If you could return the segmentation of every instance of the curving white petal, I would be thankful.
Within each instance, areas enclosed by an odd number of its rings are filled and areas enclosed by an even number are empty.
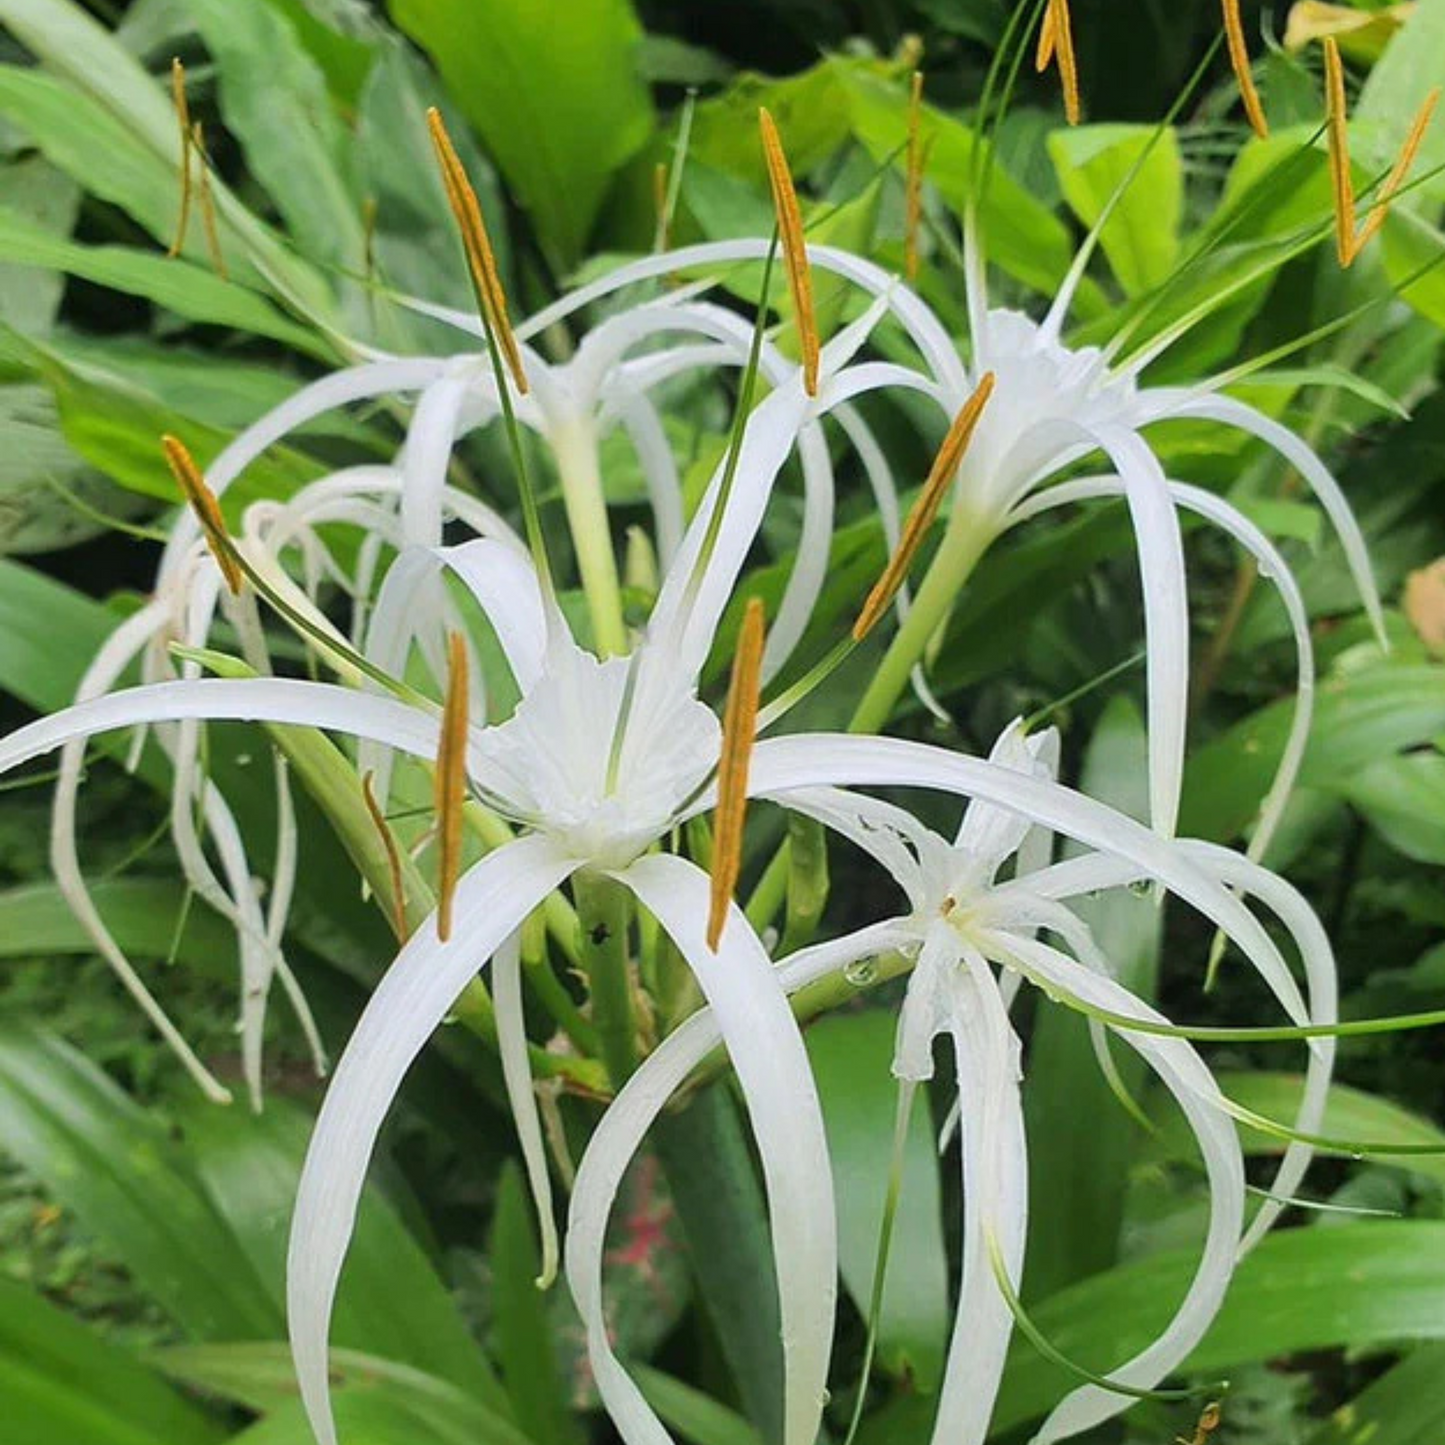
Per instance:
[[[607,1223],[624,1177],[648,1131],[686,1079],[723,1040],[717,1014],[707,1006],[681,1023],[638,1068],[599,1121],[578,1169],[571,1200],[566,1247],[568,1287],[587,1326],[589,1359],[616,1427],[627,1445],[663,1445],[669,1438],[613,1352],[602,1301],[602,1273]],[[798,951],[776,970],[777,982],[788,995],[860,960],[910,944],[914,930],[896,919],[844,937]]]
[[[840,276],[874,297],[887,296],[889,311],[899,319],[936,379],[953,392],[968,393],[967,376],[951,336],[926,304],[906,285],[873,263],[833,247],[809,244],[806,251],[811,265]],[[764,260],[773,244],[766,238],[747,238],[699,244],[645,257],[621,267],[576,290],[526,320],[517,328],[519,336],[534,337],[574,312],[625,287],[686,270]]]
[[[1242,1227],[1245,1187],[1243,1159],[1238,1138],[1213,1078],[1192,1047],[1182,1040],[1118,1031],[1121,1037],[1143,1057],[1175,1098],[1199,1144],[1210,1187],[1210,1218],[1197,1272],[1173,1318],[1152,1344],[1121,1366],[1108,1372],[1110,1378],[1136,1389],[1152,1389],[1187,1358],[1216,1315],[1231,1278]],[[981,933],[976,942],[988,955],[1019,969],[1047,990],[1109,1011],[1155,1023],[1166,1020],[1124,988],[1038,941],[1000,933]],[[1078,1434],[1124,1411],[1133,1401],[1093,1384],[1072,1391],[1051,1413],[1030,1445],[1046,1445]]]
[[[1285,879],[1224,847],[1191,839],[1181,845],[1213,869],[1223,881],[1260,900],[1273,911],[1292,936],[1305,972],[1309,1004],[1307,1022],[1313,1025],[1334,1025],[1338,1020],[1338,976],[1329,937],[1310,905]],[[1323,1123],[1338,1041],[1331,1036],[1308,1040],[1309,1054],[1303,1090],[1293,1126],[1298,1133],[1317,1134]],[[1268,1192],[1277,1197],[1266,1200],[1251,1223],[1240,1248],[1242,1253],[1252,1249],[1269,1229],[1284,1207],[1281,1201],[1295,1195],[1313,1156],[1313,1146],[1295,1139],[1288,1146]]]
[[[749,776],[750,795],[771,798],[786,807],[789,792],[797,788],[837,786],[918,787],[986,800],[1139,867],[1141,875],[1156,879],[1223,929],[1268,977],[1290,979],[1289,970],[1273,941],[1237,898],[1184,854],[1135,821],[1062,785],[1002,768],[985,761],[905,739],[804,733],[760,740],[754,749]],[[712,790],[697,799],[696,812],[714,806]],[[1046,872],[1032,875],[1028,885],[1034,888]]]
[[[541,1269],[537,1284],[545,1288],[555,1279],[559,1257],[559,1246],[545,1143],[529,1059],[521,977],[521,933],[514,933],[497,949],[493,964],[493,993],[498,1039],[498,1048],[507,1096],[522,1151],[524,1164],[538,1220],[541,1245]]]
[[[836,1303],[836,1229],[829,1161],[820,1108],[803,1040],[770,960],[741,911],[733,907],[716,953],[706,945],[709,879],[695,864],[662,854],[645,857],[615,875],[661,923],[688,962],[708,1000],[736,1072],[758,1146],[772,1222],[784,1354],[784,1445],[814,1445],[823,1409]],[[604,1399],[627,1445],[665,1441],[669,1438],[611,1353],[600,1298],[600,1272],[594,1270],[617,1182],[605,1173],[597,1180],[591,1171],[614,1169],[636,1146],[621,1149],[609,1128],[614,1112],[627,1119],[631,1109],[622,1102],[647,1092],[655,1075],[640,1085],[636,1074],[603,1120],[582,1163],[574,1191],[567,1243],[568,1278],[588,1329],[589,1350]]]
[[[441,543],[442,509],[448,467],[459,430],[462,407],[474,379],[469,374],[450,371],[427,387],[415,408],[408,427],[405,447],[400,462],[404,478],[401,505],[404,538],[409,545],[434,546]]]
[[[963,1197],[962,1275],[953,1331],[931,1439],[934,1445],[979,1445],[986,1438],[1013,1327],[1013,1316],[995,1278],[991,1247],[997,1250],[1016,1297],[1022,1275],[1027,1229],[1027,1154],[1020,1092],[1021,1049],[991,970],[976,950],[964,948],[952,981],[952,1035],[957,1066]]]
[[[1214,494],[1187,484],[1169,481],[1169,491],[1177,504],[1213,522],[1247,550],[1257,563],[1261,575],[1272,581],[1287,612],[1296,649],[1297,688],[1290,730],[1273,781],[1262,804],[1247,856],[1263,858],[1292,792],[1306,748],[1312,719],[1316,680],[1313,648],[1305,602],[1289,566],[1268,537],[1233,506]],[[1115,477],[1093,477],[1063,483],[1025,500],[1008,519],[1011,526],[1054,507],[1091,499],[1123,495],[1122,483]]]
[[[415,756],[434,760],[439,730],[435,717],[389,698],[369,697],[345,687],[288,679],[263,678],[236,680],[207,678],[150,684],[84,701],[13,731],[0,741],[0,774],[75,740],[143,723],[158,723],[192,718],[296,724],[370,738]]]
[[[59,891],[93,945],[201,1090],[214,1102],[228,1103],[232,1095],[204,1066],[146,986],[100,916],[86,884],[79,860],[76,832],[76,810],[88,733],[64,742],[51,814],[50,863]],[[106,692],[156,634],[166,626],[170,613],[169,603],[159,599],[149,603],[118,626],[104,642],[81,680],[77,693],[79,703]]]
[[[333,373],[305,387],[239,434],[207,469],[207,483],[219,497],[246,466],[282,437],[318,416],[344,405],[383,394],[423,389],[445,371],[448,362],[434,358],[377,361]],[[200,537],[199,523],[188,509],[177,516],[160,565],[159,578],[163,580],[173,574],[187,552]]]
[[[1100,428],[1092,433],[1118,471],[1123,484],[1134,530],[1143,599],[1147,656],[1147,715],[1150,818],[1155,829],[1166,838],[1173,835],[1176,827],[1182,783],[1187,729],[1190,643],[1185,564],[1179,524],[1164,473],[1149,447],[1133,432],[1117,427]]]
[[[532,689],[543,672],[549,631],[549,605],[530,557],[505,542],[489,539],[479,539],[454,546],[435,549],[434,556],[462,580],[494,629],[519,689],[525,694]],[[561,621],[554,616],[554,627]]]
[[[372,995],[341,1058],[320,1110],[302,1169],[291,1226],[287,1263],[287,1315],[292,1354],[303,1403],[319,1445],[338,1445],[330,1404],[327,1337],[335,1294],[368,1167],[381,1126],[407,1070],[467,984],[550,891],[563,882],[576,865],[544,838],[534,837],[514,841],[482,859],[462,877],[455,894],[452,941],[438,940],[433,913],[406,943]]]
[[[1219,422],[1257,437],[1292,465],[1312,488],[1337,532],[1353,579],[1382,646],[1387,645],[1382,608],[1366,544],[1350,505],[1334,476],[1308,444],[1287,427],[1233,397],[1172,391],[1142,395],[1154,401],[1151,419],[1196,419]]]

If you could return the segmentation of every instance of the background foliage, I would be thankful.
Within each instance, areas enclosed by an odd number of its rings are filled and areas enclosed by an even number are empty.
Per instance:
[[[65,703],[96,645],[147,584],[171,491],[154,438],[175,431],[201,459],[340,353],[339,334],[405,351],[447,344],[392,293],[468,306],[470,293],[426,144],[424,107],[442,105],[497,227],[511,293],[530,311],[609,256],[654,244],[653,169],[672,155],[684,95],[698,94],[674,240],[755,232],[770,224],[753,112],[771,107],[816,205],[816,235],[901,263],[903,87],[920,62],[935,110],[922,293],[962,333],[955,227],[972,137],[965,123],[1007,15],[1003,0],[749,0],[720,7],[682,0],[95,0],[0,0],[0,676],[6,724]],[[1445,396],[1438,387],[1445,272],[1392,291],[1442,244],[1438,174],[1411,193],[1371,263],[1344,274],[1321,246],[1261,269],[1299,225],[1328,215],[1323,158],[1265,178],[1266,163],[1319,124],[1318,49],[1283,49],[1284,4],[1246,7],[1276,139],[1248,145],[1220,64],[1104,231],[1104,260],[1080,299],[1085,335],[1139,316],[1145,329],[1260,270],[1170,355],[1168,375],[1208,375],[1354,311],[1352,322],[1248,383],[1248,398],[1297,426],[1343,476],[1392,606],[1388,657],[1371,645],[1338,550],[1279,465],[1180,425],[1164,449],[1175,472],[1226,493],[1289,549],[1311,608],[1326,683],[1301,789],[1272,859],[1305,885],[1337,941],[1348,1016],[1445,1007],[1445,696],[1438,586],[1412,577],[1445,551]],[[279,1019],[265,1115],[206,1111],[145,1037],[45,875],[45,789],[7,785],[0,811],[0,1440],[118,1445],[281,1445],[310,1439],[292,1391],[280,1306],[286,1220],[317,1087]],[[536,1248],[491,1055],[450,1029],[409,1079],[349,1262],[336,1323],[339,1423],[348,1442],[577,1443],[604,1437],[567,1301],[532,1289]],[[1425,1445],[1445,1426],[1445,1164],[1426,1156],[1327,1160],[1310,1179],[1319,1202],[1368,1213],[1301,1212],[1243,1266],[1228,1305],[1189,1366],[1196,1382],[1232,1379],[1221,1443]],[[1188,1275],[1204,1191],[1163,1104],[1149,1135],[1099,1085],[1079,1021],[1046,1007],[1033,1022],[1029,1059],[1034,1218],[1026,1285],[1040,1325],[1075,1359],[1103,1368],[1147,1338]],[[903,727],[974,750],[1015,713],[1053,707],[1074,778],[1137,811],[1142,743],[1135,672],[1106,708],[1090,685],[1138,649],[1137,584],[1122,515],[1108,508],[1015,534],[988,556],[953,616],[932,676],[957,725],[907,715]],[[1003,129],[984,225],[1011,303],[1037,302],[1218,30],[1213,0],[1075,0],[1088,127],[1063,130],[1052,79],[1028,77]],[[772,1350],[726,1298],[728,1272],[768,1247],[748,1189],[724,1210],[698,1206],[718,1180],[681,1180],[661,1136],[614,1223],[616,1327],[660,1413],[697,1445],[743,1445],[767,1436]],[[1225,546],[1190,534],[1202,596],[1185,829],[1227,841],[1248,824],[1283,740],[1291,676],[1283,614]],[[135,781],[99,760],[83,820],[98,903],[126,949],[156,964],[169,1003],[219,1069],[232,1054],[227,930],[184,897],[159,834],[166,769],[148,754]],[[863,1001],[810,1032],[839,1174],[846,1311],[836,1366],[835,1427],[852,1403],[892,1119],[889,1015]],[[864,1441],[923,1439],[941,1366],[957,1181],[921,1116],[908,1143],[907,1182]],[[341,1040],[390,949],[333,838],[312,816],[291,948],[329,1040]],[[1445,1145],[1439,1044],[1413,1035],[1347,1042],[1327,1132],[1365,1141]],[[1383,7],[1359,1],[1357,139],[1366,163],[1384,162],[1428,86],[1445,81],[1445,4],[1423,0],[1398,45]],[[1237,976],[1201,996],[1199,930],[1131,896],[1095,904],[1091,924],[1140,987],[1202,1022],[1264,1012]],[[176,128],[163,81],[172,54],[183,57],[217,171],[223,275],[197,225],[173,261]],[[322,421],[251,469],[226,505],[289,492],[339,460],[394,451],[398,419],[384,411]],[[881,533],[857,487],[842,520],[819,628],[846,614],[882,560]],[[1231,1095],[1279,1118],[1298,1086],[1287,1050],[1220,1050]],[[999,1438],[1019,1438],[1065,1381],[1020,1342],[999,1404]],[[870,414],[898,467],[922,473],[931,444],[904,405]],[[1158,1442],[1193,1428],[1192,1408],[1145,1405],[1096,1438]],[[727,409],[699,393],[689,441],[700,476],[720,451]],[[750,1175],[725,1085],[700,1101],[736,1152],[715,1167]],[[257,740],[219,729],[214,767],[243,777]],[[640,486],[621,464],[606,479],[623,525]],[[1188,272],[1201,240],[1243,213],[1228,241]],[[590,1105],[564,1098],[563,1125],[580,1139]],[[782,506],[771,541],[785,549],[796,518]],[[846,717],[847,678],[818,718]],[[1445,162],[1445,127],[1436,126],[1425,164]],[[465,460],[484,479],[493,461],[483,445]]]

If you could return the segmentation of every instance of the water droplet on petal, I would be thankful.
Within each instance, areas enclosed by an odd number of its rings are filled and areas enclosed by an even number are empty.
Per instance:
[[[854,988],[866,988],[875,982],[877,977],[876,961],[870,957],[856,961],[846,966],[843,972],[845,980]]]

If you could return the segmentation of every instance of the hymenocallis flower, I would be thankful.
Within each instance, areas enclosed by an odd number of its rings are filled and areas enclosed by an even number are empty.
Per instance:
[[[599,656],[576,642],[553,595],[551,578],[511,536],[484,537],[450,548],[405,546],[407,494],[402,480],[397,561],[420,579],[450,568],[486,616],[521,699],[508,720],[489,727],[470,723],[467,647],[457,635],[447,647],[447,702],[440,711],[294,605],[291,598],[224,530],[214,496],[179,444],[171,444],[219,577],[258,587],[349,682],[381,683],[384,691],[263,675],[243,679],[181,678],[96,697],[14,733],[0,745],[0,771],[107,729],[233,718],[333,730],[436,765],[442,884],[437,916],[413,932],[371,999],[336,1069],[319,1117],[297,1198],[288,1277],[291,1329],[302,1393],[320,1439],[333,1441],[327,1383],[326,1328],[365,1173],[383,1118],[405,1071],[470,979],[495,958],[501,1052],[531,1180],[541,1202],[546,1254],[555,1254],[541,1133],[531,1089],[515,971],[519,930],[533,910],[566,881],[624,889],[667,930],[722,1018],[756,1132],[774,1219],[786,1373],[788,1445],[810,1443],[821,1411],[833,1314],[835,1259],[825,1141],[800,1037],[766,953],[747,922],[695,864],[656,849],[691,812],[717,770],[732,773],[716,716],[697,696],[699,677],[774,485],[802,430],[889,375],[852,361],[881,314],[876,305],[822,348],[812,393],[795,364],[749,414],[680,542],[644,634],[623,655]],[[459,875],[459,811],[468,793],[516,834]],[[652,1420],[651,1412],[619,1387],[607,1403],[623,1419]],[[413,590],[413,611],[425,612],[444,589]],[[762,667],[761,629],[748,667],[754,694]],[[283,533],[300,526],[299,513],[280,509]],[[431,634],[447,628],[446,613],[427,618]],[[751,728],[756,696],[740,715]]]
[[[1160,838],[1133,821],[1053,782],[1053,732],[1027,737],[1015,723],[983,762],[911,742],[811,734],[761,741],[753,757],[751,792],[807,815],[858,847],[889,874],[906,895],[906,911],[785,959],[778,976],[789,994],[832,978],[848,994],[847,972],[862,960],[889,959],[911,971],[899,1019],[893,1071],[906,1091],[933,1076],[935,1040],[949,1039],[957,1072],[964,1199],[962,1277],[953,1333],[932,1440],[970,1445],[985,1438],[1014,1320],[1025,1251],[1027,1164],[1020,1095],[1021,1045],[1008,1012],[1021,981],[1093,1017],[1097,1037],[1106,1029],[1138,1052],[1179,1105],[1199,1145],[1210,1188],[1210,1218],[1200,1265],[1172,1321],[1148,1348],[1110,1372],[1108,1383],[1083,1386],[1060,1403],[1034,1439],[1042,1445],[1106,1420],[1181,1364],[1218,1310],[1238,1255],[1266,1231],[1303,1175],[1311,1150],[1292,1141],[1266,1200],[1243,1237],[1245,1178],[1229,1104],[1197,1053],[1155,1009],[1120,985],[1068,899],[1152,879],[1201,912],[1236,941],[1294,1024],[1331,1026],[1336,1018],[1336,982],[1330,945],[1309,907],[1287,883],[1242,856],[1214,845]],[[719,1025],[704,1010],[679,1027],[632,1077],[597,1128],[576,1179],[567,1238],[567,1276],[585,1317],[600,1318],[601,1267],[607,1216],[623,1174],[651,1122],[718,1042]],[[921,786],[971,798],[955,838],[942,838],[901,808],[828,783]],[[1296,1129],[1304,1136],[1320,1125],[1333,1057],[1333,1041],[1314,1039]],[[1257,898],[1289,933],[1305,973],[1307,1000],[1269,936],[1235,894]],[[1089,851],[1049,864],[1052,833],[1070,835]],[[603,1335],[593,1335],[604,1352],[598,1374],[619,1370]]]
[[[308,1010],[283,956],[282,941],[294,885],[296,842],[286,765],[279,757],[274,765],[278,831],[276,858],[263,906],[241,834],[223,790],[203,769],[201,724],[194,719],[153,729],[172,766],[170,829],[185,879],[198,897],[236,927],[242,975],[240,1025],[243,1073],[254,1105],[260,1102],[262,1029],[270,983],[279,977],[300,1018],[318,1063],[324,1058]],[[385,557],[404,545],[400,511],[403,475],[395,466],[367,465],[345,469],[303,487],[287,501],[253,502],[242,515],[235,544],[240,555],[319,635],[346,644],[322,604],[341,595],[350,604],[352,643],[362,639],[376,577]],[[77,690],[78,702],[106,694],[136,662],[146,683],[201,675],[199,662],[175,658],[172,647],[194,650],[208,646],[218,619],[230,625],[251,668],[270,672],[268,645],[252,591],[237,588],[189,522],[180,524],[190,543],[173,538],[151,599],[116,628],[88,667]],[[229,1097],[175,1029],[97,913],[86,887],[77,850],[76,809],[84,760],[85,740],[74,740],[63,748],[52,814],[51,863],[58,886],[97,948],[206,1093],[217,1100]],[[438,522],[454,519],[480,536],[515,539],[510,527],[484,503],[448,486]],[[205,853],[209,840],[222,869],[218,877]],[[352,556],[344,563],[339,544],[348,533]],[[131,754],[136,758],[147,733],[142,728]]]

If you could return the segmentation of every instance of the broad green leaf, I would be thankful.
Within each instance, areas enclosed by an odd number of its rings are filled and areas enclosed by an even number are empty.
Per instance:
[[[1362,1393],[1335,1410],[1328,1421],[1306,1437],[1305,1445],[1435,1445],[1445,1434],[1445,1347],[1436,1345],[1418,1349],[1367,1387]]]
[[[79,190],[73,181],[41,156],[26,156],[7,161],[0,170],[0,192],[6,200],[0,223],[3,227],[3,215],[13,215],[48,238],[68,237],[78,209]],[[64,290],[64,277],[57,275],[37,276],[30,268],[11,264],[0,243],[0,311],[18,331],[39,335],[51,330]]]
[[[1331,678],[1319,690],[1313,729],[1301,772],[1301,784],[1327,789],[1346,787],[1361,770],[1445,733],[1445,668],[1384,663]],[[1290,701],[1286,699],[1251,715],[1194,753],[1186,774],[1180,824],[1182,833],[1219,839],[1232,837],[1248,824],[1268,788],[1289,727]]]
[[[1445,1132],[1430,1121],[1378,1096],[1337,1083],[1330,1090],[1325,1118],[1317,1133],[1342,1140],[1358,1140],[1379,1145],[1440,1146],[1445,1150]],[[1302,1087],[1302,1077],[1297,1074],[1256,1071],[1220,1074],[1219,1081],[1224,1094],[1265,1117],[1286,1123],[1296,1116]],[[1181,1115],[1163,1100],[1160,1108],[1149,1107],[1159,1131],[1145,1146],[1145,1155],[1152,1160],[1194,1160],[1198,1156]],[[1404,1156],[1378,1155],[1381,1161],[1445,1184],[1445,1153]],[[1285,1146],[1280,1138],[1240,1125],[1242,1147],[1250,1154],[1280,1154]]]
[[[355,107],[376,57],[377,43],[386,33],[382,24],[362,0],[267,0],[271,7],[288,21],[297,39],[325,75],[328,86],[339,104],[349,109]]]
[[[0,113],[31,133],[50,159],[92,191],[127,210],[160,241],[169,244],[178,204],[179,136],[166,87],[152,78],[116,38],[73,0],[0,0],[0,18],[57,78],[7,66],[0,76]],[[330,318],[330,292],[320,274],[300,260],[217,179],[212,184],[230,271],[263,275],[269,288],[309,317]],[[204,247],[194,227],[185,254],[203,257]]]
[[[544,248],[559,268],[569,268],[579,260],[614,171],[646,143],[654,123],[653,107],[636,62],[642,31],[628,0],[390,0],[390,12],[397,25],[431,55],[451,92],[532,222]]]
[[[675,1378],[649,1367],[635,1366],[632,1371],[640,1390],[664,1422],[674,1428],[682,1438],[696,1445],[762,1445],[760,1437],[743,1418],[703,1393]]]
[[[108,288],[144,298],[192,321],[229,327],[272,338],[311,354],[325,353],[313,333],[284,319],[269,302],[242,286],[224,280],[201,265],[127,247],[85,245],[54,234],[7,207],[0,207],[0,261],[24,268],[34,278],[38,270],[67,273]]]
[[[807,1032],[807,1045],[824,1112],[838,1213],[840,1267],[844,1283],[863,1317],[868,1317],[893,1145],[899,1085],[890,1072],[896,1029],[893,1013],[876,1009],[824,1017]],[[923,1393],[934,1393],[940,1380],[951,1317],[948,1300],[949,1271],[942,1229],[938,1157],[925,1098],[915,1104],[902,1161],[902,1184],[894,1225],[879,1326],[879,1363],[890,1372],[911,1378]]]
[[[1053,292],[1072,260],[1072,245],[1065,225],[1002,168],[996,164],[982,207],[979,223],[989,262],[1045,294]],[[837,61],[837,73],[846,91],[853,132],[877,164],[904,164],[907,127],[907,97],[904,85]],[[962,212],[970,196],[976,144],[974,133],[968,126],[932,106],[925,106],[919,133],[929,146],[926,179],[956,211]],[[1095,314],[1101,309],[1097,288],[1086,285],[1080,289],[1080,308],[1086,314]]]
[[[651,1137],[664,1169],[683,1228],[700,1298],[733,1378],[745,1413],[764,1441],[781,1440],[783,1394],[780,1331],[771,1242],[762,1191],[734,1100],[725,1085],[713,1084],[678,1112],[665,1114],[655,1123]]]
[[[142,143],[161,155],[174,154],[177,141],[175,121],[166,95],[131,54],[100,23],[72,0],[0,0],[0,21],[57,76],[96,98],[117,120],[125,120]]]
[[[1292,1229],[1269,1237],[1241,1262],[1219,1315],[1184,1367],[1191,1373],[1209,1376],[1242,1362],[1339,1347],[1366,1348],[1445,1339],[1445,1222],[1413,1220]],[[1108,1370],[1152,1342],[1180,1301],[1197,1265],[1197,1255],[1187,1251],[1158,1254],[1085,1281],[1040,1304],[1032,1316],[1041,1330],[1067,1357],[1095,1370]],[[1017,1339],[993,1419],[993,1429],[1001,1433],[1039,1416],[1077,1382]]]
[[[155,1374],[62,1311],[23,1287],[0,1277],[0,1396],[4,1402],[3,1438],[16,1442],[74,1442],[86,1445],[207,1445],[224,1438],[224,1430]]]
[[[1380,169],[1392,163],[1419,109],[1432,90],[1445,84],[1445,9],[1436,3],[1419,4],[1396,34],[1366,80],[1353,114],[1352,139],[1360,142],[1361,158]],[[1445,130],[1437,123],[1427,130],[1414,169],[1418,176],[1445,163]],[[1437,175],[1426,184],[1426,192],[1436,200],[1445,195],[1445,179]]]
[[[21,564],[0,560],[0,688],[38,711],[54,711],[72,701],[77,684],[95,651],[117,622],[117,616],[97,602]]]
[[[1173,271],[1179,252],[1179,231],[1183,210],[1183,164],[1176,132],[1170,127],[1155,139],[1154,127],[1108,124],[1054,130],[1048,138],[1048,151],[1068,203],[1085,227],[1094,228],[1121,184],[1129,183],[1100,232],[1100,246],[1125,294],[1136,295],[1165,280]]]
[[[348,1445],[360,1445],[369,1438],[365,1431],[388,1429],[393,1420],[413,1445],[470,1441],[475,1445],[529,1445],[529,1441],[515,1425],[474,1396],[433,1375],[377,1356],[339,1347],[331,1353],[331,1382],[337,1417]],[[313,1438],[297,1406],[295,1372],[288,1346],[280,1341],[177,1346],[151,1352],[150,1360],[162,1373],[187,1386],[243,1405],[269,1418],[238,1438],[252,1445],[259,1439],[271,1445],[294,1441],[299,1445],[312,1445]],[[345,1422],[354,1422],[359,1434],[353,1435]],[[399,1437],[387,1433],[386,1442]]]
[[[481,156],[448,97],[439,95],[436,78],[416,53],[396,36],[381,50],[363,91],[357,119],[357,155],[364,194],[376,204],[373,251],[379,284],[388,290],[469,311],[476,305],[456,228],[440,178],[426,122],[426,107],[438,103],[486,217],[504,215],[503,199],[492,166]],[[455,330],[376,298],[386,312],[377,321],[378,334],[386,345],[393,334],[439,351],[452,352],[471,344]],[[504,228],[495,226],[491,237],[503,279],[510,275],[510,250]]]
[[[68,546],[105,530],[107,516],[126,517],[145,505],[78,459],[62,437],[52,395],[43,386],[21,384],[0,386],[0,432],[6,440],[0,455],[0,553],[16,554],[49,551]]]
[[[360,1209],[337,1300],[331,1336],[336,1343],[417,1368],[444,1379],[505,1412],[507,1400],[445,1288],[390,1204],[374,1191],[369,1191]],[[261,1116],[193,1104],[181,1116],[185,1139],[204,1189],[237,1238],[242,1253],[280,1309],[284,1304],[288,1224],[312,1121],[295,1107],[271,1098]]]
[[[1407,856],[1423,863],[1445,864],[1445,757],[1438,752],[1419,752],[1381,760],[1342,780],[1338,791],[1369,820],[1391,846]]]
[[[179,195],[176,167],[147,148],[135,132],[96,101],[37,70],[0,65],[0,115],[24,131],[47,158],[89,192],[120,207],[162,244],[169,244],[176,222]],[[185,255],[199,264],[205,264],[204,241],[197,226],[188,239]]]
[[[531,1201],[516,1165],[508,1164],[500,1180],[490,1242],[490,1257],[493,1273],[493,1322],[496,1348],[515,1415],[526,1434],[541,1445],[566,1445],[579,1439],[576,1423],[569,1412],[549,1323],[546,1298],[536,1285],[541,1263],[531,1216]]]
[[[322,72],[297,42],[293,28],[278,10],[267,4],[236,5],[229,0],[192,0],[191,10],[204,41],[218,64],[221,110],[227,126],[243,145],[249,169],[269,194],[301,248],[316,262],[358,272],[362,266],[363,222],[350,153],[350,138],[334,112]]]
[[[130,956],[146,959],[170,959],[202,967],[221,976],[234,977],[236,947],[233,928],[207,909],[187,906],[187,893],[181,882],[160,878],[108,878],[90,883],[91,898],[118,943]],[[94,946],[54,883],[31,883],[0,892],[0,958],[94,953]],[[177,931],[182,917],[186,926]]]
[[[14,1021],[0,1026],[0,1145],[22,1162],[83,1225],[117,1253],[140,1284],[189,1334],[199,1339],[272,1337],[282,1330],[281,1314],[247,1260],[236,1237],[203,1192],[197,1178],[160,1123],[68,1045],[32,1027]]]
[[[1038,1014],[1031,1043],[1024,1100],[1029,1150],[1030,1243],[1025,1285],[1030,1298],[1041,1298],[1112,1265],[1117,1259],[1129,1169],[1141,1132],[1114,1097],[1100,1070],[1084,1019],[1069,1009],[1047,1007]],[[1140,713],[1128,696],[1118,695],[1106,707],[1089,742],[1079,786],[1086,794],[1137,818],[1147,818],[1147,741]],[[1155,898],[1118,889],[1074,904],[1121,983],[1146,1000],[1154,995],[1163,915]],[[1121,1045],[1114,1050],[1121,1075],[1132,1093],[1141,1084],[1144,1070],[1132,1051]]]
[[[75,452],[124,488],[169,502],[178,501],[177,488],[158,444],[163,433],[179,435],[204,469],[231,439],[230,432],[181,416],[139,388],[83,363],[71,365],[58,351],[32,343],[24,347],[25,356],[51,388],[64,437]],[[233,516],[258,497],[286,497],[322,472],[322,467],[288,447],[278,445],[252,463],[225,494],[224,509]],[[0,343],[7,339],[0,325]]]
[[[388,1378],[360,1378],[354,1387],[333,1390],[334,1415],[339,1437],[349,1445],[465,1445],[535,1445],[528,1436],[468,1395],[433,1380],[419,1388],[412,1380],[400,1386]],[[315,1436],[299,1403],[291,1401],[230,1440],[230,1445],[314,1445]]]

